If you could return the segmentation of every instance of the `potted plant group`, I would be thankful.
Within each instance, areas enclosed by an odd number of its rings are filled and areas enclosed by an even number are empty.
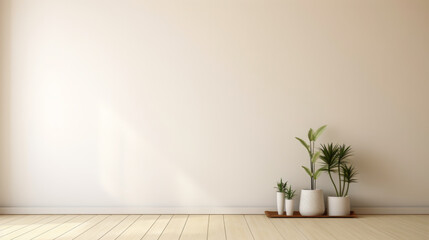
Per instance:
[[[348,195],[350,184],[356,182],[355,176],[357,175],[357,172],[353,166],[349,163],[349,159],[352,155],[352,151],[351,146],[341,145],[335,144],[329,143],[331,144],[324,145],[322,144],[320,149],[322,153],[320,157],[323,163],[321,170],[327,172],[336,192],[336,196],[328,196],[328,216],[346,216],[350,214],[350,198]],[[335,173],[338,175],[338,186],[335,182],[332,175]]]
[[[289,185],[289,189],[286,185],[285,192],[285,196],[286,200],[285,201],[286,215],[289,216],[293,216],[294,210],[294,202],[293,198],[295,195],[296,190],[293,190],[291,185]]]
[[[316,163],[321,153],[319,151],[315,152],[315,142],[325,129],[327,125],[325,125],[314,131],[311,127],[308,133],[308,137],[309,143],[297,137],[296,138],[306,149],[309,155],[310,168],[303,166],[302,167],[310,177],[311,182],[310,186],[312,187],[309,189],[305,189],[301,190],[300,203],[299,210],[301,215],[306,216],[312,216],[321,215],[324,213],[325,209],[323,194],[322,190],[316,188],[316,181],[323,169],[316,169]]]
[[[283,182],[282,179],[278,182],[277,181],[277,186],[274,188],[277,188],[277,207],[278,215],[283,215],[285,210],[285,192],[287,184],[287,182]]]

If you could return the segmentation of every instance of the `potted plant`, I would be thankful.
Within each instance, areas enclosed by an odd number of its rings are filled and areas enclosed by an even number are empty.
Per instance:
[[[285,196],[286,200],[285,201],[286,215],[289,216],[293,216],[294,210],[294,202],[293,198],[295,195],[296,190],[293,190],[291,185],[290,184],[288,189],[286,186],[285,191]]]
[[[321,145],[321,151],[322,153],[320,157],[323,163],[322,167],[323,171],[327,172],[336,192],[336,196],[328,196],[328,216],[345,216],[350,214],[350,198],[348,195],[350,184],[356,182],[355,176],[357,175],[357,172],[353,166],[349,163],[349,159],[352,155],[352,150],[351,146],[333,144],[332,143],[325,145]],[[338,176],[338,185],[334,182],[333,173],[336,173]]]
[[[323,191],[316,188],[316,181],[320,174],[323,169],[316,169],[316,163],[320,155],[319,151],[315,152],[315,142],[325,129],[327,125],[325,125],[314,131],[311,127],[308,133],[309,144],[300,138],[296,137],[296,138],[306,149],[309,155],[310,168],[303,166],[302,167],[310,177],[311,182],[310,186],[312,187],[309,189],[305,189],[301,190],[300,203],[299,210],[301,215],[306,216],[314,216],[323,214],[325,210],[324,200],[323,195]]]
[[[281,178],[280,182],[277,182],[277,186],[274,188],[277,188],[277,207],[278,215],[283,215],[283,214],[285,210],[285,191],[287,184],[287,182],[283,182]]]

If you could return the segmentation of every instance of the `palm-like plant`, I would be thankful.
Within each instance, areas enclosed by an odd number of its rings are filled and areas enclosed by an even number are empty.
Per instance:
[[[322,153],[320,157],[323,162],[321,170],[327,172],[334,187],[338,197],[342,197],[347,196],[350,184],[358,181],[355,178],[357,172],[353,166],[348,163],[348,158],[352,156],[352,151],[351,146],[341,145],[335,144],[329,143],[331,144],[324,145],[322,144],[320,149]],[[332,173],[338,173],[338,186],[335,182],[332,177]],[[347,183],[347,188],[345,187]]]
[[[332,177],[332,173],[336,172],[337,167],[339,166],[338,163],[338,155],[339,149],[338,145],[335,145],[331,143],[326,145],[322,144],[320,148],[322,154],[321,154],[320,158],[322,161],[322,170],[327,172],[334,187],[337,195],[338,197],[339,193],[337,187]]]
[[[350,183],[356,183],[357,181],[358,180],[354,177],[357,175],[357,172],[353,165],[347,166],[348,165],[343,165],[342,168],[343,175],[343,179],[344,183],[347,183],[347,188],[345,191],[344,196],[347,196],[348,194]]]
[[[339,189],[341,195],[343,196],[345,187],[344,174],[343,177],[343,184],[341,187],[341,177],[342,173],[341,171],[343,166],[346,166],[348,158],[352,156],[352,151],[351,146],[346,146],[345,144],[338,146],[338,166],[337,166],[339,174],[339,180],[340,184]]]
[[[287,186],[287,182],[288,181],[284,182],[282,180],[281,178],[280,182],[277,182],[277,186],[273,188],[277,188],[277,191],[283,193],[285,192]]]
[[[309,132],[308,133],[308,137],[309,143],[305,142],[303,139],[296,137],[296,138],[306,149],[309,155],[310,163],[310,169],[304,166],[302,166],[309,176],[310,176],[311,180],[311,190],[317,189],[316,188],[316,181],[320,174],[322,170],[323,169],[320,169],[316,170],[316,163],[319,158],[320,154],[320,152],[319,151],[315,152],[315,143],[318,138],[326,128],[326,124],[315,131],[314,130],[310,128]]]
[[[290,187],[286,187],[285,190],[285,195],[286,199],[290,199],[289,200],[293,199],[293,198],[295,195],[296,190],[293,190],[291,185],[288,186]]]

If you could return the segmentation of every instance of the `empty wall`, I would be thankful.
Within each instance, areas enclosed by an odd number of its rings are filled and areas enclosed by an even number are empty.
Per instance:
[[[305,137],[309,127],[329,126],[319,142],[336,142],[352,145],[355,153],[353,160],[359,172],[359,183],[351,186],[352,206],[357,207],[429,207],[428,171],[429,101],[429,1],[376,0],[354,1],[239,1],[176,1],[16,0],[10,1],[2,0],[1,57],[1,116],[0,206],[8,207],[122,207],[210,209],[223,208],[262,208],[275,206],[275,183],[281,176],[298,189],[309,187],[309,179],[300,166],[308,164],[306,151],[293,137]],[[333,192],[327,176],[322,176],[318,185],[328,194]]]

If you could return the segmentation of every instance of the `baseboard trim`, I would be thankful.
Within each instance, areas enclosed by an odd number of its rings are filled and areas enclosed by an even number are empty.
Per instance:
[[[201,208],[196,208],[192,207],[186,208],[179,207],[165,208],[150,208],[128,207],[0,207],[0,214],[262,214],[267,210],[275,211],[275,209],[271,207],[254,207],[256,208],[247,207],[239,208],[241,207]],[[357,207],[352,209],[358,214],[429,214],[429,207]]]
[[[354,210],[357,214],[429,214],[429,207],[357,207],[352,209]]]
[[[220,208],[197,208],[193,207],[185,208],[182,207],[160,208],[121,207],[57,207],[53,208],[49,207],[0,207],[0,214],[263,214],[266,209],[272,209],[263,207],[253,208],[228,207]]]

